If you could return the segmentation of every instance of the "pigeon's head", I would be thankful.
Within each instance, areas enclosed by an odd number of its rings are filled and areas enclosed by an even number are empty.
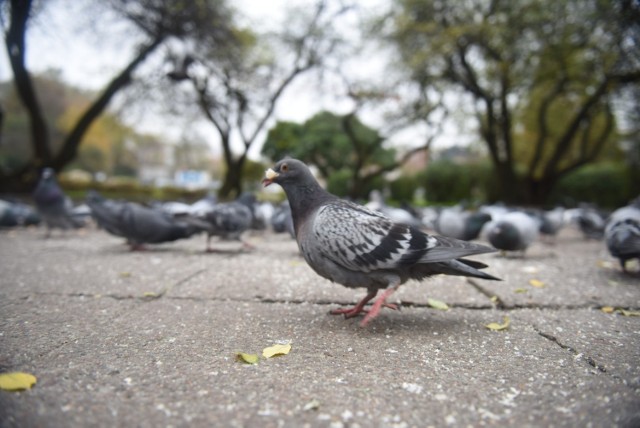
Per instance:
[[[47,180],[49,180],[55,176],[55,173],[53,169],[48,167],[47,167],[43,169],[41,175],[42,179]]]
[[[303,182],[311,177],[312,180],[313,177],[310,173],[308,167],[302,162],[298,160],[288,158],[290,159],[284,159],[278,162],[273,168],[269,168],[265,173],[265,178],[261,181],[265,187],[273,183],[277,183],[283,186],[288,183]]]

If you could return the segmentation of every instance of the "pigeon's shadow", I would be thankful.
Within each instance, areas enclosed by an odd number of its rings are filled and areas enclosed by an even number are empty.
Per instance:
[[[416,308],[411,311],[396,311],[386,310],[362,328],[360,324],[364,316],[360,316],[347,319],[340,315],[333,315],[327,312],[320,322],[320,327],[332,330],[345,328],[352,331],[360,337],[377,337],[389,335],[394,332],[407,331],[424,336],[439,338],[443,336],[454,335],[461,330],[470,328],[462,316],[444,318],[433,316],[427,308]]]

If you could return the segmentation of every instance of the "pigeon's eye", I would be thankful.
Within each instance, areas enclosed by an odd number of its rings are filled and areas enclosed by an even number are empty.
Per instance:
[[[282,164],[280,168],[281,172],[287,172],[289,169],[288,164],[284,163],[286,164]]]

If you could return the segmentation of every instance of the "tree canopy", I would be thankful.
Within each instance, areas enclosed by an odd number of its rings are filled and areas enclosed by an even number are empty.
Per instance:
[[[261,153],[275,161],[288,156],[296,158],[317,167],[322,177],[327,180],[332,191],[355,199],[367,197],[374,179],[398,166],[395,149],[385,148],[383,144],[384,140],[378,132],[362,123],[354,114],[338,115],[324,110],[301,124],[290,122],[279,122],[269,132]]]
[[[381,22],[387,41],[397,47],[399,66],[409,70],[409,78],[419,87],[439,91],[450,91],[459,95],[462,108],[468,108],[475,119],[478,137],[485,143],[499,178],[504,199],[511,202],[540,203],[562,176],[598,158],[604,147],[614,141],[616,126],[613,112],[615,95],[629,84],[637,84],[640,78],[638,63],[628,59],[629,34],[620,24],[625,2],[569,0],[560,2],[537,0],[474,0],[462,2],[445,2],[434,0],[396,0],[392,12]]]

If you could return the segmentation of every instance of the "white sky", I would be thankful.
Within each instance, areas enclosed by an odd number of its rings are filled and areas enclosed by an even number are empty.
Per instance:
[[[45,10],[32,25],[27,34],[27,66],[34,74],[49,69],[59,69],[65,82],[77,87],[96,90],[103,88],[107,82],[127,64],[132,56],[133,44],[124,28],[115,28],[107,40],[102,40],[99,35],[85,31],[92,24],[85,15],[86,2],[70,0],[47,0],[56,5]],[[320,94],[310,88],[315,88],[310,76],[300,76],[286,91],[278,104],[272,123],[278,120],[304,121],[318,111],[325,109],[342,113],[347,112],[350,106],[344,99],[335,98],[330,90]],[[291,5],[314,6],[315,0],[236,0],[231,4],[246,17],[246,24],[254,28],[265,29],[282,21],[283,11]],[[153,115],[134,119],[143,131],[171,135],[171,130],[162,130],[165,119]],[[383,62],[373,54],[366,62],[354,64],[352,70],[356,73],[384,73]],[[12,78],[5,49],[0,49],[0,79],[4,81]],[[363,10],[369,11],[379,9],[387,4],[388,0],[358,0],[359,4]],[[208,123],[199,127],[198,133],[210,140],[214,131]],[[454,129],[450,127],[442,140],[446,142],[458,138]],[[376,128],[376,118],[363,117],[364,122]],[[400,143],[404,145],[410,145],[409,141],[416,138],[408,134]],[[252,148],[251,157],[258,158],[259,146]],[[220,149],[214,146],[214,152]],[[103,14],[99,19],[106,19]]]

